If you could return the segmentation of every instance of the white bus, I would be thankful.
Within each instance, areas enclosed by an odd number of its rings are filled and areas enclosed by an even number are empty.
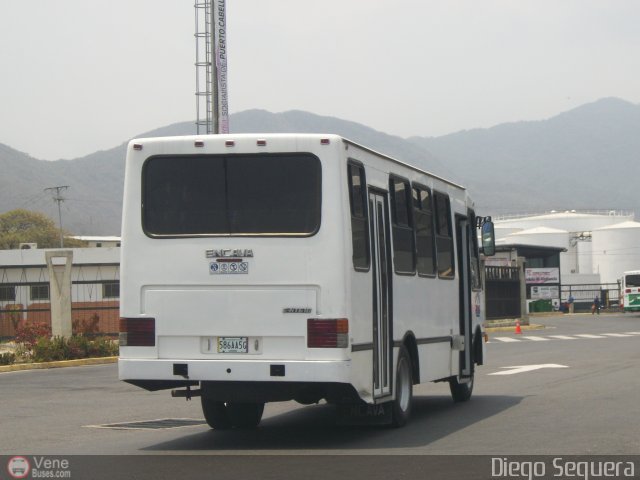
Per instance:
[[[173,396],[200,396],[204,415],[211,428],[254,427],[260,422],[265,402],[295,400],[305,405],[323,400],[339,406],[340,415],[402,426],[409,418],[414,383],[448,381],[454,401],[465,401],[472,395],[475,365],[484,363],[483,327],[484,307],[476,225],[483,225],[485,253],[491,254],[493,226],[489,218],[477,219],[465,188],[334,135],[251,135],[245,134],[137,139],[129,143],[126,162],[122,235],[119,379],[149,390],[174,389]]]
[[[640,270],[628,271],[623,273],[621,284],[621,300],[625,312],[632,311],[640,311]]]

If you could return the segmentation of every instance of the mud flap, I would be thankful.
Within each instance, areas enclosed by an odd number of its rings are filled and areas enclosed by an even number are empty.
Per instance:
[[[350,404],[341,404],[337,406],[337,425],[346,425],[350,426],[367,425],[390,425],[392,422],[392,402],[377,404],[358,403]]]

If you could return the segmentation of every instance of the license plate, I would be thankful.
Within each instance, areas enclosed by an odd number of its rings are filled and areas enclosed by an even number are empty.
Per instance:
[[[248,353],[248,337],[218,337],[218,353]]]

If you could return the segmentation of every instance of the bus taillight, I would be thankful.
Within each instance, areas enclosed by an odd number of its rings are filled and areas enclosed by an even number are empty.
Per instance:
[[[119,346],[155,346],[155,318],[120,318],[119,327]]]
[[[349,330],[348,319],[344,318],[338,319],[307,319],[307,344],[308,348],[344,348],[348,347],[348,334]]]

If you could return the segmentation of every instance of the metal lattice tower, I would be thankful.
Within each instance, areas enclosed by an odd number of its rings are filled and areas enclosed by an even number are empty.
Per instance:
[[[197,134],[210,134],[215,133],[214,116],[214,100],[213,95],[214,87],[213,82],[215,81],[213,69],[212,20],[211,0],[195,0],[195,9],[196,67],[196,118]]]

